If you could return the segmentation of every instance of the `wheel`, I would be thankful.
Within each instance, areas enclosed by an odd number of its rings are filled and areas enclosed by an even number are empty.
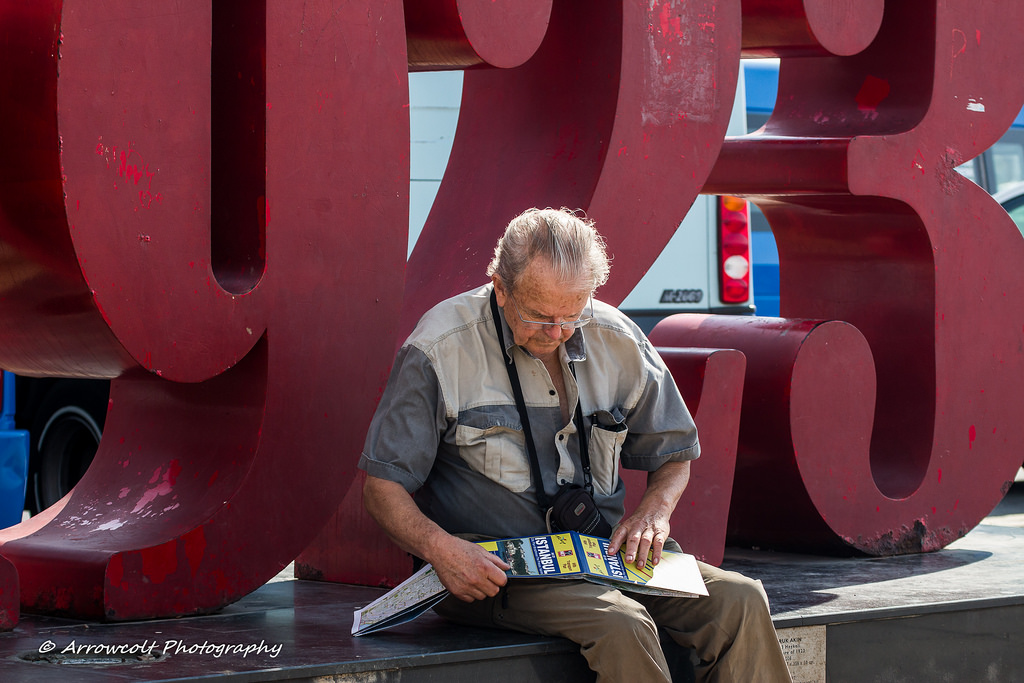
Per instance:
[[[80,480],[89,466],[98,448],[106,413],[109,390],[109,383],[90,380],[59,380],[46,393],[33,417],[31,433],[30,471],[34,472],[31,493],[27,502],[33,513],[45,509],[63,498]]]

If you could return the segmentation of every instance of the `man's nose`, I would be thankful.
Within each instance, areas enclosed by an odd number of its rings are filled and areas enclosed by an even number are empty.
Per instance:
[[[552,325],[548,327],[547,332],[549,337],[553,339],[559,339],[563,336],[564,330],[560,325]]]

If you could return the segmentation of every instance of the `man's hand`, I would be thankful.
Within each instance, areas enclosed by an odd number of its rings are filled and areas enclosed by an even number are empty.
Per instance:
[[[495,596],[508,580],[505,572],[510,567],[497,556],[485,550],[477,544],[449,535],[446,540],[437,544],[427,559],[435,569],[443,585],[449,590],[450,594],[463,601],[469,602]]]
[[[457,598],[467,602],[495,596],[507,580],[504,571],[510,567],[499,558],[476,544],[448,534],[421,512],[405,489],[397,483],[367,475],[363,490],[364,505],[369,513],[396,544],[404,550],[431,563],[443,585]]]
[[[610,538],[609,554],[615,554],[625,543],[625,558],[627,563],[636,562],[636,566],[641,569],[645,566],[650,552],[652,565],[658,565],[664,544],[669,537],[670,527],[669,519],[671,512],[653,510],[645,511],[639,508],[616,525]]]
[[[640,570],[646,566],[649,552],[653,566],[660,562],[664,544],[669,537],[670,527],[670,518],[689,479],[689,461],[666,463],[649,475],[647,489],[636,509],[616,525],[610,538],[608,554],[615,555],[625,543],[625,558],[628,563],[634,562]]]

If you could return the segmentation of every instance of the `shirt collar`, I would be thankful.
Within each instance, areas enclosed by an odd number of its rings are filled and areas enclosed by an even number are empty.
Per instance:
[[[586,360],[586,346],[584,336],[584,331],[587,327],[581,327],[575,331],[571,338],[564,343],[568,361],[573,362]]]

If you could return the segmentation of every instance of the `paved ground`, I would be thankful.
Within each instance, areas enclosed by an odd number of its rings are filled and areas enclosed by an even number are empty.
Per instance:
[[[16,630],[0,634],[0,681],[28,683],[70,679],[86,683],[182,680],[225,673],[246,681],[323,677],[377,680],[377,671],[403,669],[412,681],[417,666],[432,676],[454,662],[504,671],[511,661],[528,668],[556,657],[579,657],[567,643],[506,632],[457,629],[431,614],[370,639],[349,636],[352,612],[380,594],[377,589],[292,579],[290,566],[274,581],[214,615],[181,619],[99,624],[25,615]],[[1020,476],[1004,500],[978,528],[940,552],[888,558],[834,558],[732,551],[728,560],[736,568],[762,579],[769,592],[777,626],[783,629],[829,629],[829,656],[840,662],[869,661],[872,675],[845,675],[842,680],[1023,680],[1011,672],[1023,671],[1024,629],[1024,579],[1019,570],[1024,554],[1024,476]],[[171,654],[152,661],[83,661],[72,664],[40,662],[39,654],[59,646],[62,653],[71,642],[79,646],[174,644]],[[877,673],[906,670],[903,651],[892,644],[907,642],[934,655],[937,675],[877,678]],[[1005,676],[958,675],[965,647],[990,668],[1002,665]],[[260,646],[252,655],[216,655],[203,650],[209,644]],[[917,623],[917,632],[876,631],[878,626],[909,628]],[[1012,615],[993,626],[984,615]],[[839,649],[845,641],[850,652]]]
[[[1024,468],[1018,474],[1014,484],[1004,499],[996,508],[990,516],[986,518],[985,523],[994,525],[1024,528]]]

